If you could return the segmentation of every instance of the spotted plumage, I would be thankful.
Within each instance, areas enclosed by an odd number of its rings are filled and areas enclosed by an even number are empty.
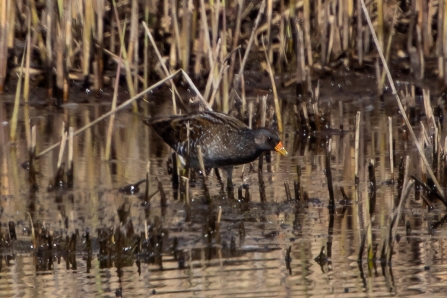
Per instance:
[[[286,156],[287,152],[283,147],[277,134],[271,130],[266,128],[261,128],[252,130],[241,121],[225,114],[207,111],[177,116],[170,116],[153,119],[149,118],[143,121],[147,125],[152,126],[157,134],[161,136],[164,141],[180,155],[187,159],[189,149],[189,165],[194,168],[199,168],[197,145],[201,146],[205,168],[221,167],[237,165],[247,163],[255,160],[264,151],[275,150]],[[189,141],[188,138],[188,125],[189,127]]]

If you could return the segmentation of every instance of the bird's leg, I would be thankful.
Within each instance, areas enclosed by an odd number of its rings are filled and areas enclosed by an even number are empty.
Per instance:
[[[212,169],[213,168],[206,168],[205,171],[206,175],[208,176],[210,173]]]
[[[214,171],[221,187],[221,193],[224,193],[225,191],[225,186],[221,176],[220,172],[218,168],[214,168]]]
[[[227,187],[228,191],[232,191],[234,190],[233,181],[233,166],[228,166],[223,169],[227,172]]]
[[[218,180],[218,181],[222,182],[222,179],[219,171],[218,168],[214,168],[215,174]]]

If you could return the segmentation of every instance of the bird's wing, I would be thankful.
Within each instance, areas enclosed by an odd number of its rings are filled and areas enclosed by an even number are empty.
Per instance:
[[[235,118],[224,114],[204,111],[206,112],[199,112],[186,115],[162,117],[163,118],[150,119],[144,122],[144,123],[153,127],[156,131],[164,140],[168,144],[181,155],[185,154],[188,141],[188,125],[189,127],[189,136],[191,149],[195,152],[196,145],[204,146],[215,134],[227,135],[238,132],[241,129],[247,129],[248,127],[242,122]]]

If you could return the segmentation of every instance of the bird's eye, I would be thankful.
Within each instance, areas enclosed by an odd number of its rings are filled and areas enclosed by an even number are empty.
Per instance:
[[[270,137],[268,137],[268,141],[271,141],[273,139]]]

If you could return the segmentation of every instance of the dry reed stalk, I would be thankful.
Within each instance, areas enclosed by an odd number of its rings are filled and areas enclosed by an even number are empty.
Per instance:
[[[111,149],[111,142],[112,138],[113,126],[115,115],[116,114],[112,114],[108,125],[107,135],[105,148],[104,159],[109,161]],[[116,77],[113,96],[111,110],[114,110],[116,107],[118,88],[119,90],[119,80],[121,67],[121,63],[118,63]],[[120,53],[120,59],[121,57],[121,51]]]
[[[267,9],[266,13],[267,17],[267,26],[268,24],[267,33],[267,53],[269,60],[269,61],[273,61],[272,41],[272,36],[271,32],[272,24],[273,2],[273,0],[267,0]]]
[[[21,90],[23,70],[24,63],[26,50],[26,45],[23,53],[21,61],[21,65],[19,74],[18,81],[16,88],[16,92],[15,96],[13,112],[11,120],[10,140],[11,142],[15,142],[16,138],[17,127],[19,108],[21,94]],[[27,35],[27,39],[31,39],[29,35]]]
[[[197,37],[198,27],[198,17],[200,12],[199,11],[197,8],[199,7],[199,0],[193,0],[191,5],[192,13],[191,19],[190,34],[191,34],[190,39],[192,41],[191,44],[191,48],[193,48],[194,42],[195,41]]]
[[[414,51],[413,46],[414,34],[416,23],[416,7],[415,9],[416,2],[412,0],[410,12],[412,12],[411,13],[409,17],[410,21],[408,32],[407,41],[407,46],[406,46],[408,54],[410,57],[410,63],[411,61],[411,56],[412,52],[410,51]]]
[[[150,198],[150,185],[149,181],[150,171],[150,162],[148,159],[146,167],[146,182],[145,191],[144,200],[145,202],[149,202]]]
[[[260,106],[260,117],[261,115],[260,122],[260,127],[265,127],[266,123],[266,113],[267,105],[266,103],[267,95],[261,97]]]
[[[309,117],[307,107],[307,106],[306,102],[302,102],[301,104],[301,108],[303,112],[303,114],[305,121],[307,129],[310,131],[311,127],[310,128]]]
[[[393,140],[392,121],[392,117],[388,117],[388,121],[389,125],[388,124],[389,132],[389,146],[390,162],[390,166],[391,180],[394,181],[394,156],[393,151],[394,153],[393,144]]]
[[[415,65],[416,63],[416,68],[415,77],[420,80],[424,79],[425,71],[425,57],[424,59],[423,49],[421,28],[418,24],[416,27],[416,50],[415,56],[417,56],[418,57],[414,59]]]
[[[427,168],[428,173],[434,182],[441,196],[444,198],[444,192],[441,186],[435,176],[425,156],[423,149],[418,141],[416,136],[407,117],[396,89],[389,69],[382,51],[381,50],[378,43],[377,37],[374,31],[374,28],[369,17],[364,1],[365,0],[358,0],[361,2],[362,8],[375,43],[380,57],[382,61],[385,70],[387,74],[388,80],[397,103],[399,108],[399,110],[404,119],[405,123],[416,146],[419,154],[422,159],[424,164]]]
[[[73,2],[69,1],[64,1],[65,21],[65,46],[66,54],[65,67],[68,71],[72,66],[74,57],[72,43],[73,45],[72,28],[72,12]],[[64,89],[64,94],[67,94],[67,98],[64,97],[64,101],[69,99],[68,98],[68,82],[66,85],[66,89]]]
[[[423,53],[426,57],[430,54],[430,50],[432,46],[431,30],[431,26],[426,24],[431,24],[432,20],[430,19],[429,18],[429,11],[430,7],[428,6],[432,6],[433,1],[422,1],[419,13],[420,13],[422,19],[422,23],[418,25],[422,28],[422,37]]]
[[[34,124],[31,130],[31,142],[30,151],[32,152],[33,156],[35,156],[36,148],[37,138],[36,131],[36,127]]]
[[[74,142],[74,129],[73,127],[69,127],[68,142],[69,140],[68,153],[68,171],[72,171],[73,167],[73,160]]]
[[[201,72],[203,65],[202,66],[203,62],[202,60],[204,53],[204,49],[203,51],[204,45],[204,31],[201,27],[199,30],[199,35],[197,41],[197,46],[195,50],[195,62],[193,72],[195,78],[201,77],[200,76]]]
[[[356,115],[355,143],[355,164],[354,168],[355,174],[355,183],[358,184],[359,182],[359,178],[358,174],[359,170],[359,154],[360,134],[360,127],[361,113],[359,110]]]
[[[219,37],[218,35],[219,33],[220,21],[219,23],[220,16],[219,18],[220,12],[221,0],[211,0],[210,3],[213,8],[211,13],[212,31],[213,43],[212,41],[213,47],[213,51],[216,41]]]
[[[208,98],[211,91],[211,87],[215,79],[218,75],[217,70],[218,56],[220,51],[221,43],[221,39],[219,39],[213,51],[214,52],[213,59],[206,85],[203,97],[205,98],[203,99],[210,101]]]
[[[381,50],[384,51],[384,5],[383,0],[376,0],[377,9],[376,14],[377,12],[377,36]]]
[[[222,89],[221,87],[222,95],[222,113],[228,114],[230,110],[230,97],[228,93],[230,84],[228,72],[227,70],[229,66],[226,66],[225,72],[223,73],[222,82]],[[222,44],[222,48],[221,55],[220,57],[221,61],[225,61],[223,65],[228,65],[228,62],[226,62],[225,56],[227,56],[227,40],[228,39],[224,38]],[[225,30],[221,30],[221,36],[225,36]],[[224,23],[226,27],[226,22],[224,22]]]
[[[256,31],[259,25],[259,23],[264,12],[265,8],[265,2],[266,0],[261,1],[261,5],[254,23],[252,30],[243,59],[242,60],[238,74],[233,81],[233,89],[236,89],[240,82],[241,78],[241,76],[243,73],[247,59],[251,49],[254,39]],[[269,63],[267,63],[269,66],[267,67],[270,67]]]
[[[116,37],[116,28],[120,25],[116,22],[115,18],[111,17],[110,20],[110,36],[109,45],[109,49],[111,53],[115,53]]]
[[[36,238],[35,231],[31,215],[28,211],[26,214],[28,215],[30,222],[31,235],[33,246],[33,248],[37,248],[37,243]]]
[[[267,68],[271,82],[272,86],[274,100],[275,110],[276,118],[277,116],[278,130],[278,131],[280,135],[283,131],[282,118],[280,107],[278,95],[274,78],[274,75],[270,60],[268,58],[267,53],[268,52],[264,51],[265,57],[267,64]],[[263,40],[262,41],[263,45],[263,46],[265,50],[265,46]]]
[[[311,20],[310,22],[311,17],[310,6],[310,0],[304,0],[303,3],[303,10],[304,24],[303,22],[304,30],[304,35],[307,53],[307,62],[309,66],[313,66],[313,58],[312,54],[311,37],[310,28]]]
[[[181,177],[184,184],[185,194],[185,202],[186,206],[190,207],[189,190],[189,178],[182,176]]]
[[[368,164],[369,184],[369,213],[372,217],[375,213],[376,198],[377,188],[375,173],[375,163],[374,159],[371,159],[369,165]]]
[[[250,101],[248,107],[249,122],[248,123],[249,128],[252,129],[252,125],[253,113],[253,101]]]
[[[144,79],[143,84],[143,89],[147,89],[148,87],[149,77],[150,73],[149,60],[149,42],[148,37],[145,33],[143,44],[144,44],[143,65],[143,75]],[[151,0],[145,0],[144,3],[144,22],[148,24],[149,20],[150,4]],[[146,95],[143,99],[147,100]]]
[[[245,83],[245,80],[244,75],[242,72],[240,76],[241,94],[241,100],[242,104],[241,109],[241,113],[242,115],[245,114],[246,108],[247,99],[246,101]],[[236,95],[238,94],[235,91],[231,94],[236,94]],[[239,60],[241,60],[241,57],[239,52]]]
[[[297,64],[296,75],[296,83],[300,86],[301,92],[299,93],[306,93],[306,91],[302,89],[303,85],[303,81],[304,83],[306,79],[306,68],[305,61],[304,46],[304,42],[303,31],[302,31],[297,19],[295,19],[296,39],[296,60]]]
[[[177,107],[175,98],[175,94],[172,88],[171,90],[170,88],[172,96],[173,112],[174,115],[177,115]]]
[[[8,21],[9,17],[9,9],[11,5],[11,0],[2,0],[0,3],[0,36],[4,37],[0,39],[0,93],[3,93],[5,90],[5,83],[7,71],[8,46],[7,42],[7,38],[3,38],[8,35],[10,25]]]
[[[356,39],[357,47],[357,52],[359,65],[362,66],[363,62],[363,34],[362,13],[360,9],[362,1],[363,0],[357,0],[357,29],[356,27],[357,33],[357,41]],[[367,13],[366,6],[365,7],[365,13]],[[380,47],[380,43],[378,46]]]
[[[15,42],[16,14],[17,14],[16,9],[15,1],[10,1],[8,13],[9,19],[8,18],[9,25],[9,29],[7,33],[7,45],[9,49],[13,49],[14,47]]]
[[[209,29],[207,20],[207,16],[205,6],[204,0],[200,0],[200,9],[202,28],[204,30],[205,44],[205,53],[208,53],[209,65],[210,69],[214,68],[213,67],[213,60],[211,48],[211,44],[209,34]]]
[[[388,63],[389,60],[389,56],[391,51],[391,47],[394,34],[394,27],[396,22],[397,12],[398,7],[396,5],[395,11],[394,9],[393,19],[389,36],[388,40],[387,45],[386,51],[385,58]],[[381,74],[381,86],[379,85],[382,91],[383,94],[383,87],[385,82],[386,76],[386,74],[384,70]],[[382,1],[384,0],[380,0]]]
[[[241,18],[243,8],[244,4],[244,0],[236,0],[237,2],[237,14],[235,26],[233,39],[232,46],[231,62],[230,64],[229,77],[228,79],[230,83],[233,81],[234,71],[236,59],[235,56],[235,52],[233,52],[238,46],[240,34]]]
[[[73,127],[69,127],[68,138],[68,166],[66,174],[67,186],[68,190],[73,188],[74,180],[74,167],[73,158],[74,142],[73,137],[74,139],[74,129]]]
[[[92,66],[93,82],[93,90],[96,90],[97,96],[99,96],[99,83],[98,79],[99,73],[99,68],[98,63],[96,60],[92,62]]]
[[[97,74],[95,77],[96,92],[99,95],[100,90],[103,89],[103,83],[104,63],[104,59],[103,57],[104,53],[103,48],[104,50],[104,22],[105,4],[105,0],[96,0],[95,2],[97,26],[97,33],[96,37],[97,41],[96,57],[95,57],[97,69]],[[132,6],[132,15],[134,12]],[[133,6],[133,1],[132,4]]]
[[[53,67],[55,66],[53,60],[54,60],[53,53],[54,53],[53,48],[52,40],[57,32],[54,32],[55,16],[54,9],[53,0],[46,0],[46,21],[47,31],[45,43],[45,47],[47,52],[46,68],[46,72],[47,92],[48,98],[53,98],[53,87],[54,83],[53,76]]]
[[[226,71],[228,67],[226,61],[222,66],[217,76],[218,77],[213,80],[213,91],[210,98],[209,105],[211,107],[213,106],[214,100],[219,89],[219,86],[223,76]]]
[[[127,49],[129,63],[131,64],[135,61],[134,58],[134,47],[136,46],[138,35],[138,4],[137,0],[131,0],[131,9],[130,24],[130,28],[129,43]]]
[[[203,177],[206,178],[206,173],[204,165],[203,157],[203,153],[200,145],[196,146],[197,149],[198,157],[200,168],[202,172]]]
[[[124,23],[124,28],[122,31],[120,25],[119,27],[120,21],[116,4],[116,0],[112,0],[115,17],[117,25],[120,42],[120,50],[122,54],[123,59],[126,72],[126,80],[129,91],[130,97],[134,97],[136,93],[132,79],[132,75],[130,67],[131,63],[131,59],[130,61],[132,55],[129,56],[126,50],[124,42],[124,36],[126,31],[125,29],[125,25]],[[138,111],[138,106],[136,102],[132,102],[132,111],[135,113],[139,112]]]
[[[446,66],[447,66],[447,2],[444,0],[442,0],[444,10],[440,12],[443,16],[443,21],[442,32],[443,32],[441,40],[442,40],[442,55],[444,59],[444,66]],[[447,87],[447,68],[445,67],[444,68],[445,72],[444,77],[444,83]]]
[[[129,44],[129,51],[130,55],[129,61],[130,65],[132,65],[134,70],[133,87],[134,92],[138,92],[139,80],[139,40],[138,36],[139,32],[138,17],[139,19],[138,12],[138,3],[136,0],[132,2],[131,25],[131,35],[129,41],[132,44]]]
[[[145,219],[144,222],[144,226],[145,240],[147,241],[149,239],[148,230],[148,226],[147,219]]]
[[[339,111],[340,123],[339,128],[340,126],[340,131],[343,131],[343,102],[341,101],[339,101]]]
[[[59,104],[62,98],[67,98],[69,94],[63,94],[65,79],[65,73],[66,73],[64,65],[65,65],[64,61],[65,57],[64,45],[65,41],[65,22],[59,21],[64,19],[62,14],[59,18],[56,18],[55,26],[56,34],[55,40],[56,60],[56,87],[55,98],[59,106]]]
[[[30,121],[25,121],[25,126],[26,140],[27,148],[31,156],[31,136],[32,138],[31,134],[32,134],[30,126]],[[24,109],[26,110],[27,108],[25,105]],[[25,119],[27,119],[26,116]],[[28,117],[29,120],[29,115]],[[29,114],[29,110],[28,113]],[[26,114],[25,112],[24,114]]]
[[[218,215],[216,221],[216,229],[219,230],[221,221],[222,213],[222,206],[219,206],[218,209]]]
[[[82,52],[82,71],[84,78],[84,82],[86,86],[88,86],[90,71],[90,58],[92,45],[91,41],[92,36],[94,19],[92,2],[85,0],[84,3],[84,18],[85,16],[84,23],[83,33]]]
[[[171,7],[171,17],[172,21],[171,21],[174,31],[175,45],[171,45],[171,50],[170,57],[175,57],[169,59],[172,67],[174,68],[178,66],[176,64],[174,60],[178,59],[177,58],[177,57],[181,58],[182,56],[183,41],[180,37],[180,30],[178,24],[179,24],[177,16],[178,16],[177,8],[178,4],[177,0],[172,0]]]
[[[30,10],[31,8],[32,25],[34,28],[38,28],[42,25],[40,20],[39,19],[38,13],[36,7],[35,0],[29,0]],[[40,57],[41,57],[42,61],[46,61],[47,59],[47,55],[45,47],[45,44],[43,40],[42,33],[38,29],[36,33],[37,35],[37,39]]]
[[[284,81],[284,74],[283,67],[282,67],[286,57],[286,35],[285,31],[286,27],[286,22],[285,17],[281,12],[281,17],[279,27],[279,48],[278,57],[276,65],[277,72],[281,74],[281,81]],[[285,0],[280,0],[280,10],[282,13],[285,9]]]
[[[347,51],[349,47],[350,26],[350,20],[351,16],[349,12],[349,8],[352,4],[352,0],[341,0],[342,20],[342,45],[343,51]]]
[[[422,90],[423,94],[423,98],[425,113],[428,120],[428,125],[433,125],[433,127],[436,127],[435,118],[433,114],[433,111],[431,107],[430,98],[430,92],[428,89],[424,89]]]
[[[133,80],[134,84],[133,89],[134,87],[135,92],[138,92],[139,82],[141,81],[141,77],[139,75],[139,39],[137,38],[135,42],[134,52],[133,59],[134,63],[132,64],[134,67],[134,78]]]
[[[190,52],[191,42],[191,17],[193,9],[192,0],[184,0],[183,3],[183,7],[182,30],[182,51],[181,56],[182,67],[185,71],[189,71]]]
[[[336,10],[334,8],[334,6],[338,3],[334,1],[330,4],[328,4],[328,10],[327,25],[329,28],[329,38],[327,42],[328,43],[327,50],[326,59],[327,59],[325,63],[328,63],[330,60],[331,54],[334,50],[334,48],[337,44],[335,39],[336,31],[338,35],[339,30],[336,23],[336,18],[332,15],[330,14],[331,8],[332,5],[332,10]]]
[[[439,3],[438,9],[437,28],[437,33],[439,37],[437,39],[436,44],[435,53],[438,58],[439,78],[441,83],[443,79],[445,74],[443,59],[444,55],[443,48],[443,42],[445,38],[444,34],[445,24],[444,20],[445,20],[444,13],[445,15],[445,0],[440,0]]]
[[[420,163],[421,180],[425,183],[427,183],[427,168],[423,162],[422,157],[420,157],[419,165]],[[423,131],[421,131],[420,135],[420,142],[423,144],[428,144],[426,138]]]
[[[296,10],[300,8],[300,6],[299,5],[303,3],[300,1],[290,1],[289,4],[289,8],[284,11],[284,14],[286,14],[286,17],[289,18],[294,18],[296,15]],[[272,22],[275,23],[275,21]]]
[[[67,139],[67,132],[64,131],[64,124],[63,122],[62,129],[62,135],[60,144],[60,148],[57,163],[57,169],[60,169],[62,165],[62,161],[65,147]]]
[[[421,127],[422,128],[421,132],[421,136],[423,141],[426,146],[427,144],[427,146],[431,144],[430,142],[430,138],[425,128],[424,122],[420,121]]]
[[[329,204],[328,208],[331,215],[334,215],[335,211],[335,203],[333,187],[333,182],[331,170],[330,159],[331,161],[332,143],[332,139],[329,139],[328,144],[327,142],[325,161],[325,169],[327,180],[328,189],[329,197]]]
[[[23,95],[25,103],[27,103],[29,99],[29,94],[30,74],[30,70],[31,50],[31,38],[27,38],[26,43],[26,54],[25,71],[24,86]],[[27,10],[27,28],[28,32],[31,32],[31,19],[30,12],[31,11]],[[29,119],[29,117],[26,117],[25,120]]]
[[[229,102],[229,76],[227,71],[226,70],[222,77],[223,83],[222,81],[221,93],[221,97],[222,107],[221,111],[226,114],[228,113],[230,109]],[[220,61],[227,65],[228,65],[228,62],[226,61],[227,57],[229,58],[227,51],[227,30],[226,13],[226,9],[224,8],[222,12],[222,19],[223,17],[222,25],[222,29],[220,33],[223,38],[222,45],[222,49],[220,52]]]
[[[321,65],[324,66],[328,60],[328,40],[327,38],[328,34],[329,12],[329,4],[331,3],[326,2],[320,6],[321,10],[322,18],[318,20],[322,22],[319,25],[320,29],[322,32],[320,39],[321,50],[320,61]]]

